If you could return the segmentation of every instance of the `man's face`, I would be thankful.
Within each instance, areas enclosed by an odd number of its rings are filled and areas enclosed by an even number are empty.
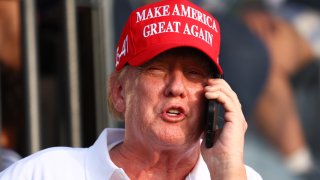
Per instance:
[[[207,62],[195,54],[180,56],[172,54],[162,55],[140,67],[130,67],[128,73],[123,90],[123,94],[125,103],[125,116],[126,138],[138,139],[156,144],[161,146],[176,145],[185,145],[197,142],[202,132],[205,110],[204,86],[209,76],[209,66]]]

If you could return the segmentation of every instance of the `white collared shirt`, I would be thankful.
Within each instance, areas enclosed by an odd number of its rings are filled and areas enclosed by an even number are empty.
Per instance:
[[[76,180],[104,180],[108,179],[125,180],[129,179],[123,169],[116,166],[111,160],[109,154],[109,150],[117,144],[123,141],[124,137],[124,129],[114,129],[106,128],[100,135],[94,144],[88,148],[80,148],[58,147],[50,148],[38,152],[19,161],[0,173],[0,179],[3,180]],[[206,165],[201,155],[195,167],[186,178],[186,180],[203,180],[210,179],[210,175]],[[247,179],[258,180],[262,179],[260,175],[251,168],[246,166]]]

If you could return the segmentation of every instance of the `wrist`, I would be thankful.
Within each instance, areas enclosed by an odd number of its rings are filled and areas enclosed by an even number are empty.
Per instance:
[[[244,165],[241,165],[241,166],[230,168],[225,168],[218,171],[214,174],[209,174],[211,175],[211,179],[218,180],[245,180],[247,179],[246,172]]]
[[[230,180],[237,179],[235,180],[247,179],[246,176],[246,171],[245,166],[243,162],[243,160],[234,160],[236,159],[228,160],[218,160],[216,157],[214,161],[213,159],[211,166],[210,165],[208,166],[210,173],[211,179],[219,180],[230,179]]]

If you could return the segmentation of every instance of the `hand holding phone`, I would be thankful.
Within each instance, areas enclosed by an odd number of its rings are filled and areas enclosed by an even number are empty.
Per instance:
[[[208,100],[208,109],[206,118],[205,137],[205,144],[206,148],[210,148],[213,146],[215,137],[215,133],[217,126],[219,110],[221,105],[215,100]],[[214,78],[222,78],[222,75],[218,74],[214,75]]]

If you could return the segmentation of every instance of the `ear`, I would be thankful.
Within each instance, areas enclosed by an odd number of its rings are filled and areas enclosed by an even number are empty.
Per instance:
[[[123,93],[123,86],[120,81],[116,78],[112,78],[111,87],[111,92],[112,102],[116,111],[120,113],[124,112],[125,108],[125,103]]]

